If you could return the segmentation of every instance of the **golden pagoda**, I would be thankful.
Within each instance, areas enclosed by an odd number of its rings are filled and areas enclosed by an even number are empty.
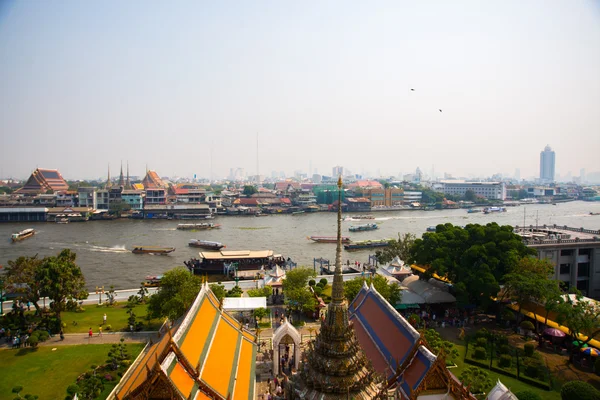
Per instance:
[[[344,296],[341,256],[342,243],[341,238],[341,205],[337,215],[337,243],[334,280],[332,290],[332,300],[327,307],[327,314],[315,339],[305,351],[303,363],[299,373],[288,382],[287,391],[287,399],[370,399],[377,398],[382,390],[381,379],[365,355],[355,335],[352,324],[349,320],[348,304]],[[340,176],[338,183],[340,205],[341,199],[342,181]]]

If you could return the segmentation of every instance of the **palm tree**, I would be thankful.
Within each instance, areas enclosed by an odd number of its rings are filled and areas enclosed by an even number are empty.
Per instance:
[[[317,329],[311,326],[310,325],[307,329],[309,331],[310,337],[311,342],[312,340],[312,335],[316,330]]]

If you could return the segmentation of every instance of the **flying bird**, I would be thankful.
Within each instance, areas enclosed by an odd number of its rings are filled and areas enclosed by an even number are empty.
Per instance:
[[[439,112],[442,112],[442,109],[439,109]]]
[[[413,88],[409,89],[412,91],[415,91],[415,89]]]

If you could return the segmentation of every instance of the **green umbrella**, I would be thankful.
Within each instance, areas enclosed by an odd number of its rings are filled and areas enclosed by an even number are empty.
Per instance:
[[[586,348],[588,347],[587,342],[586,344],[582,344],[582,342],[578,340],[576,340],[572,342],[573,345],[577,347]]]

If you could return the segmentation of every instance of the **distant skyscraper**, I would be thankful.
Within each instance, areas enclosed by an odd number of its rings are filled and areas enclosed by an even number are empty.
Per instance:
[[[334,166],[332,170],[332,175],[333,177],[344,176],[344,170],[343,166]]]
[[[521,179],[521,175],[520,170],[521,169],[517,168],[516,167],[514,175],[514,179],[517,181],[520,181]]]
[[[555,179],[555,153],[548,144],[540,154],[540,180],[544,182],[553,182]]]

